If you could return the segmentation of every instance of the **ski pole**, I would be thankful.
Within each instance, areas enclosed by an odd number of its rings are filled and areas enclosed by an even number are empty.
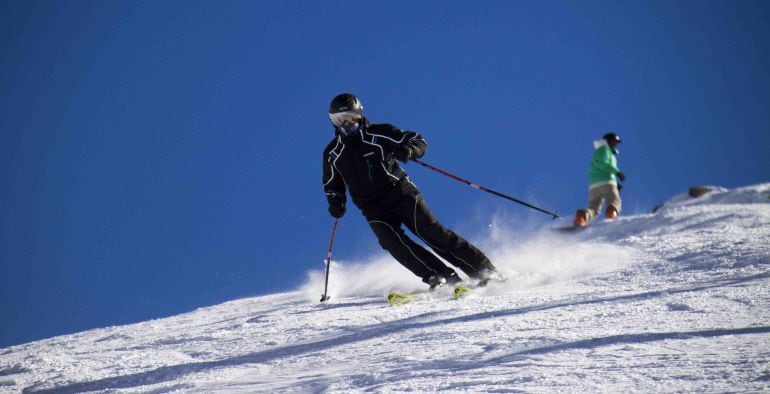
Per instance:
[[[546,214],[553,216],[553,219],[561,217],[557,214],[540,208],[502,193],[490,189],[474,183],[426,163],[418,159],[413,159],[411,160],[427,168],[458,181],[466,184],[476,189],[481,190],[517,203]]]
[[[319,302],[325,302],[331,298],[327,296],[328,288],[329,274],[332,254],[332,250],[338,222],[339,222],[339,218],[337,218],[334,223],[331,235],[331,238],[328,251],[326,269],[325,281],[325,285],[324,292]]]

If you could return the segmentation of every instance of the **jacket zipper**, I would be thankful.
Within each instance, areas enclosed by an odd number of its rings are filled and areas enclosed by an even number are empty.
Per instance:
[[[368,158],[366,159],[368,171],[368,175],[370,183],[371,183],[375,182],[373,180],[372,170],[373,166],[370,160]]]

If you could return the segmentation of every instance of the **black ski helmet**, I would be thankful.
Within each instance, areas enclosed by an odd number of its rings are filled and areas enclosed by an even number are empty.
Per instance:
[[[616,141],[617,143],[621,143],[621,139],[617,134],[613,132],[609,132],[602,137],[607,143],[612,143],[610,142]]]
[[[362,112],[363,110],[363,106],[355,95],[348,93],[344,93],[338,95],[334,97],[330,104],[329,110],[329,114],[332,114],[342,112],[351,112],[349,111]]]

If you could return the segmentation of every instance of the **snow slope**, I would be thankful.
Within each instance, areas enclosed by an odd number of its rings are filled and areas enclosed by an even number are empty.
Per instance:
[[[391,290],[412,291],[422,285],[384,255],[368,262],[333,263],[330,290],[333,298],[327,303],[318,303],[323,287],[323,271],[311,272],[306,284],[295,292],[238,300],[168,318],[68,335],[0,349],[0,392],[302,392],[423,392],[444,391],[493,392],[769,392],[770,386],[770,182],[733,190],[722,189],[697,199],[677,195],[654,214],[624,217],[613,223],[598,223],[583,232],[563,234],[548,228],[526,238],[506,230],[504,221],[497,221],[481,244],[509,279],[457,301],[442,293],[432,299],[399,307],[388,307],[383,298]]]

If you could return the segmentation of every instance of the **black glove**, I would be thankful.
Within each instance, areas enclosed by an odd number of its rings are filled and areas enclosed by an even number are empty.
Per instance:
[[[621,181],[625,181],[625,177],[626,178],[623,172],[619,172],[616,174],[619,180]]]
[[[406,163],[413,158],[413,150],[407,145],[400,146],[394,151],[393,156],[398,160],[404,163]]]
[[[617,188],[619,192],[622,190],[623,186],[624,185],[618,184],[617,183]]]
[[[329,205],[328,210],[331,216],[335,218],[340,218],[346,213],[345,199],[336,195],[335,197],[329,197],[328,199]]]

